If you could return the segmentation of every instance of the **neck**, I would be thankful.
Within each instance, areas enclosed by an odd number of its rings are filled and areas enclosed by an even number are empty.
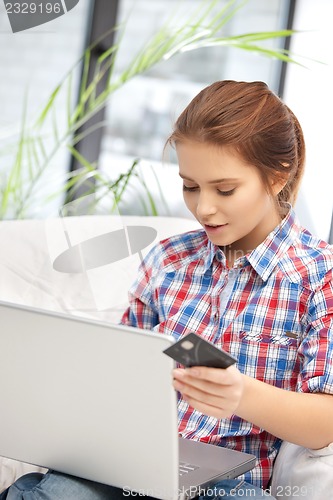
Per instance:
[[[276,217],[272,218],[267,225],[262,227],[258,230],[252,232],[243,238],[234,242],[229,245],[221,247],[226,257],[227,263],[229,267],[233,266],[235,261],[240,258],[248,254],[260,245],[267,237],[281,222],[281,217],[276,213]]]

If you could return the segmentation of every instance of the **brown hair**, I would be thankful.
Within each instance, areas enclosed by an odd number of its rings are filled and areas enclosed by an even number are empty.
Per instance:
[[[193,140],[203,142],[218,146],[232,146],[247,163],[256,167],[260,173],[267,189],[271,192],[270,181],[284,179],[286,184],[277,196],[278,207],[282,207],[285,201],[294,204],[304,169],[305,157],[305,146],[303,134],[300,124],[291,110],[268,87],[264,82],[241,82],[226,80],[216,82],[205,88],[191,101],[176,121],[173,132],[169,137],[166,143],[174,146],[178,141]]]

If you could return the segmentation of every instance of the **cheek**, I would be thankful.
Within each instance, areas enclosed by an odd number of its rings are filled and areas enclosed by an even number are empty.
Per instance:
[[[191,193],[183,192],[183,197],[185,204],[190,211],[193,212],[195,211],[196,206],[196,202],[194,193]]]
[[[224,203],[224,207],[225,211],[230,213],[230,215],[236,215],[237,217],[241,216],[241,219],[246,219],[250,214],[251,208],[254,202],[253,198],[249,193],[245,191],[246,192],[239,192],[233,196],[227,199],[227,203]]]
[[[236,212],[243,214],[244,218],[250,217],[258,212],[262,212],[262,210],[266,208],[269,202],[269,197],[266,192],[259,189],[248,189],[239,193],[238,197],[234,199],[234,203],[233,206]]]

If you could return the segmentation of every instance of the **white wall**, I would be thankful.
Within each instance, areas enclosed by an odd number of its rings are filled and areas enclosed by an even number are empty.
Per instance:
[[[297,116],[303,128],[307,145],[307,164],[299,200],[296,206],[301,222],[321,238],[328,239],[333,206],[333,165],[332,159],[333,129],[332,125],[333,113],[333,52],[331,48],[331,41],[333,10],[333,0],[298,0],[297,4],[294,29],[304,31],[293,36],[291,49],[295,54],[307,56],[325,63],[321,64],[303,59],[307,69],[294,65],[289,65],[288,70],[284,100]]]

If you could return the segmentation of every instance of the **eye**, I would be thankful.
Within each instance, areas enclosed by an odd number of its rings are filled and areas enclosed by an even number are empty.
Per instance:
[[[183,191],[189,192],[193,192],[197,190],[199,188],[197,187],[189,187],[185,185],[183,185]]]
[[[235,192],[235,188],[227,191],[218,190],[218,193],[222,196],[230,196]]]

